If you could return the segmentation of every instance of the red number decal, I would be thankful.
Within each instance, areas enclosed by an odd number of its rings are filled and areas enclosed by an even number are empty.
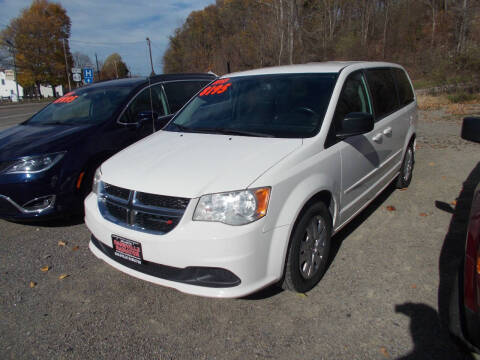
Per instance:
[[[214,83],[203,90],[199,95],[200,96],[212,95],[217,94],[221,94],[225,92],[231,85],[231,83],[228,83],[229,79],[227,78],[228,79],[223,79],[215,81]]]
[[[73,95],[74,93],[75,92],[70,92],[64,96],[54,101],[54,103],[69,103],[75,100],[75,99],[79,97],[77,95]]]

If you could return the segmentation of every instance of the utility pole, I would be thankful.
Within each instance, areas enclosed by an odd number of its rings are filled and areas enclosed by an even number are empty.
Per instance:
[[[100,74],[98,60],[97,53],[95,53],[96,62],[97,74],[97,81],[101,80],[100,79]]]
[[[118,73],[117,62],[118,61],[114,60],[115,70],[116,77],[118,80]]]
[[[153,66],[152,56],[151,49],[151,43],[149,37],[146,38],[146,39],[149,50],[150,59],[151,67],[151,72],[150,76],[154,76],[155,74]]]
[[[65,60],[66,72],[68,82],[69,92],[71,92],[71,86],[70,81],[69,70],[67,60],[66,50],[65,45],[65,39],[63,38],[62,40],[63,44],[63,48]]]
[[[18,83],[17,72],[16,61],[16,57],[15,46],[8,40],[6,40],[6,43],[11,46],[12,51],[13,55],[14,65],[14,72],[16,88],[17,101],[21,100],[20,99],[19,94]]]

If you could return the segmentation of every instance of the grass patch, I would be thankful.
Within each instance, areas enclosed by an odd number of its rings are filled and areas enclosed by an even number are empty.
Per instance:
[[[452,103],[468,103],[474,101],[478,98],[479,94],[475,94],[466,92],[458,92],[456,93],[450,94],[447,96],[449,101]]]

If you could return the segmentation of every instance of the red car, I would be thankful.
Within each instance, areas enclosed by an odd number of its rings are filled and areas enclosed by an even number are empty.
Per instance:
[[[450,306],[450,329],[453,334],[464,342],[473,352],[480,353],[480,184],[478,184],[474,192],[471,207],[467,232],[465,251],[465,256],[459,271],[458,280],[452,294],[452,300]],[[480,143],[480,117],[464,117],[461,136],[464,139]]]

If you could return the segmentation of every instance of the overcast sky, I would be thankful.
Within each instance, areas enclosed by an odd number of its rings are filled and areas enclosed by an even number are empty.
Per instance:
[[[100,0],[57,0],[67,11],[72,23],[70,47],[72,52],[78,51],[89,55],[93,62],[97,52],[99,60],[103,60],[111,53],[118,52],[127,64],[133,74],[146,75],[150,74],[150,66],[145,38],[149,37],[152,42],[152,56],[156,73],[161,73],[162,69],[161,59],[168,44],[168,37],[173,34],[175,28],[180,27],[191,11],[200,10],[216,1],[214,0]],[[0,0],[0,30],[7,26],[11,19],[19,16],[21,10],[31,4],[31,0]]]

